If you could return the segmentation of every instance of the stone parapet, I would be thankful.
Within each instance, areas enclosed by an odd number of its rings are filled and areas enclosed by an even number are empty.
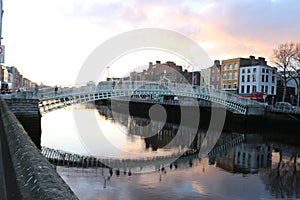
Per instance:
[[[20,123],[15,116],[10,110],[5,101],[0,96],[1,118],[4,132],[7,141],[2,141],[7,143],[8,149],[15,174],[18,188],[23,199],[78,199],[71,189],[57,173],[54,168],[36,147]]]
[[[15,93],[19,95],[3,95],[3,96],[9,108],[17,118],[24,128],[30,137],[31,139],[40,150],[41,146],[41,116],[39,108],[39,100],[36,98],[29,98],[32,97],[29,92],[27,96],[26,93]]]

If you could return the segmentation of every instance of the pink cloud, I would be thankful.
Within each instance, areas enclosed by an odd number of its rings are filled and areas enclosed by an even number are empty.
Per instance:
[[[295,19],[299,19],[300,3],[291,0],[283,1],[279,1],[263,0],[258,3],[251,1],[240,1],[236,0],[230,1],[206,1],[201,5],[194,5],[196,2],[154,0],[156,1],[141,1],[133,0],[133,1],[109,4],[92,4],[82,9],[82,7],[74,7],[73,14],[82,17],[88,17],[92,20],[95,20],[99,26],[111,28],[114,31],[124,31],[122,25],[127,24],[126,28],[132,28],[131,29],[148,27],[163,28],[174,30],[186,35],[197,42],[201,43],[205,42],[211,44],[212,48],[206,50],[214,57],[224,55],[228,55],[237,57],[251,54],[268,57],[270,56],[274,47],[280,43],[292,40],[299,40],[300,26],[294,23]],[[198,6],[199,11],[194,8]]]

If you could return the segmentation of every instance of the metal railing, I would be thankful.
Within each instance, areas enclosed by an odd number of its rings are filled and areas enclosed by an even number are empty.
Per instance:
[[[133,92],[136,91],[141,90],[145,91],[149,90],[153,91],[155,90],[163,92],[165,91],[169,91],[174,93],[174,95],[182,94],[186,94],[186,96],[196,97],[198,95],[204,95],[222,98],[226,99],[228,101],[232,100],[238,103],[245,105],[261,105],[257,102],[249,99],[241,98],[239,95],[227,92],[222,90],[208,89],[205,87],[187,84],[177,83],[164,83],[158,82],[134,81],[125,81],[119,82],[106,81],[100,82],[97,86],[91,85],[90,86],[84,85],[70,85],[67,87],[59,87],[56,92],[54,87],[40,88],[38,94],[39,99],[43,100],[59,96],[64,96],[70,94],[84,94],[93,92],[108,91],[124,91],[128,90]]]
[[[286,113],[291,114],[300,114],[300,108],[299,106],[287,107],[278,107],[270,105],[268,105],[267,107],[266,105],[266,110],[270,112]]]
[[[46,101],[53,100],[57,100],[57,103],[65,102],[65,98],[69,98],[73,99],[74,95],[78,99],[77,103],[81,103],[94,100],[123,96],[127,96],[147,94],[158,95],[172,95],[180,97],[195,98],[217,103],[223,105],[228,108],[232,109],[244,114],[246,113],[247,106],[252,105],[262,106],[257,102],[249,99],[245,99],[235,94],[220,90],[208,89],[205,87],[197,86],[188,84],[164,82],[156,82],[134,81],[124,81],[120,82],[107,81],[101,82],[97,85],[75,85],[67,87],[48,87],[39,89],[38,96],[41,102],[43,102],[44,106],[50,104],[55,104],[55,102],[45,103]],[[71,102],[72,105],[75,102]]]

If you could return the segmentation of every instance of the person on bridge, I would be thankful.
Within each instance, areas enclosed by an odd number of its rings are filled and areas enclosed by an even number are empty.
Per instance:
[[[55,87],[55,96],[56,96],[58,91],[58,87],[56,85]]]
[[[39,85],[35,84],[34,91],[34,95],[37,95],[38,93],[38,86]]]

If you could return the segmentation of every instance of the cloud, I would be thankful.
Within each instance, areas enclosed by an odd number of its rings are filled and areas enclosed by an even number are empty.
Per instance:
[[[155,0],[151,1],[141,0],[112,1],[106,0],[101,1],[97,0],[69,0],[61,1],[57,0],[41,3],[37,0],[29,0],[25,3],[18,0],[10,0],[4,6],[3,34],[8,64],[11,60],[18,67],[24,67],[30,76],[35,73],[34,79],[44,80],[43,75],[38,73],[42,66],[46,69],[52,68],[54,77],[57,71],[63,70],[64,74],[71,73],[69,77],[74,76],[87,55],[102,42],[117,34],[139,28],[161,28],[176,31],[189,37],[201,45],[213,59],[226,59],[234,57],[247,57],[251,54],[257,56],[271,57],[272,49],[281,43],[288,41],[299,41],[300,26],[296,23],[300,16],[300,2],[291,0],[278,1],[264,0],[257,2],[250,0],[229,0],[225,1],[209,0],[199,1],[195,0],[189,1],[176,0],[172,1],[164,0]],[[64,76],[61,80],[69,81]],[[145,60],[146,64],[150,60]]]
[[[254,2],[250,0],[241,1],[237,0],[225,1],[202,1],[202,3],[197,3],[197,1],[167,1],[163,0],[147,1],[141,1],[134,0],[123,3],[119,2],[110,4],[103,4],[97,3],[86,6],[80,6],[74,7],[73,14],[82,17],[86,16],[98,22],[102,27],[119,27],[125,24],[124,28],[129,29],[148,27],[154,27],[172,29],[188,36],[200,43],[202,42],[211,43],[214,48],[210,48],[209,53],[220,54],[236,55],[236,56],[248,54],[271,54],[272,48],[280,43],[291,40],[297,40],[300,30],[300,26],[295,24],[295,20],[299,18],[300,3],[291,0],[283,1],[279,1],[263,0],[259,2]]]

